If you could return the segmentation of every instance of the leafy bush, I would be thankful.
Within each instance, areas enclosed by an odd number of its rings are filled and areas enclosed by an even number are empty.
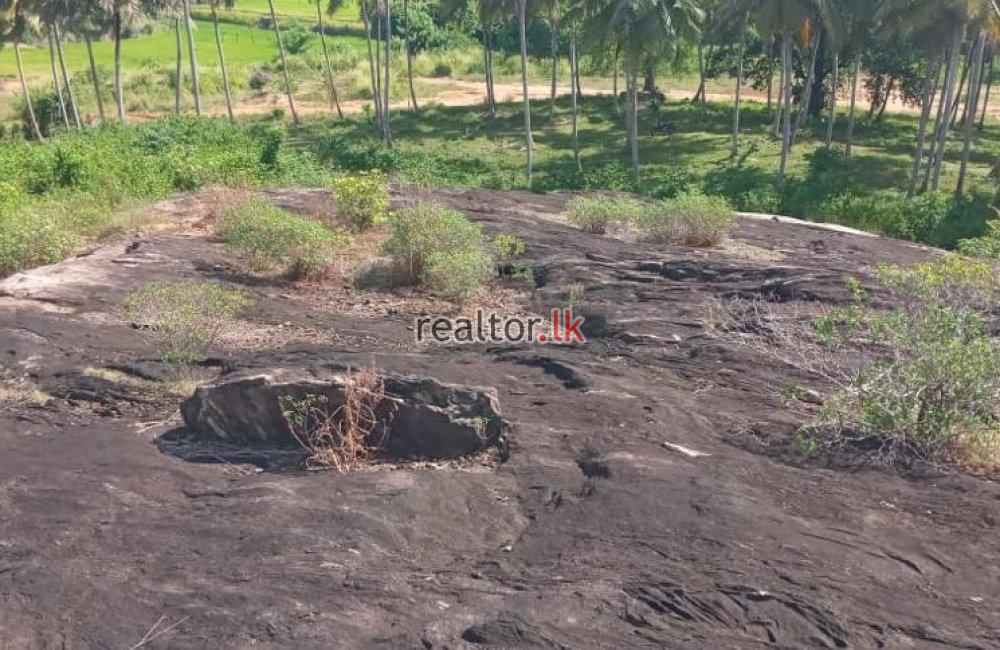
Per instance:
[[[398,166],[400,159],[398,151],[386,148],[380,141],[373,139],[346,138],[340,135],[331,135],[318,140],[314,147],[320,160],[333,163],[345,171],[363,171],[374,170],[391,171]]]
[[[959,241],[958,246],[958,251],[965,255],[990,259],[1000,259],[1000,217],[987,223],[987,233],[980,237],[965,239]]]
[[[347,222],[356,230],[361,231],[383,222],[387,217],[389,205],[388,187],[385,174],[378,171],[371,171],[335,178],[333,184],[335,193],[334,200],[338,216]]]
[[[648,207],[638,200],[620,197],[587,197],[581,196],[573,198],[567,205],[568,217],[570,222],[586,232],[597,234],[605,234],[610,227],[640,220]]]
[[[485,250],[474,248],[460,248],[453,250],[432,252],[428,257],[422,276],[423,281],[427,284],[435,295],[456,303],[462,303],[481,289],[492,273],[493,261]]]
[[[219,335],[254,303],[249,293],[229,288],[216,282],[175,281],[148,284],[127,294],[121,305],[128,318],[147,332],[160,348],[163,360],[172,364],[192,364],[204,360],[210,347]]]
[[[837,194],[824,201],[816,210],[817,216],[821,219],[881,233],[890,237],[914,241],[931,242],[941,225],[950,214],[954,206],[953,196],[946,193],[929,193],[908,199],[904,193],[892,190],[887,190],[868,195],[849,193]]]
[[[226,239],[230,248],[241,252],[248,260],[254,271],[263,271],[277,267],[293,278],[313,277],[325,271],[334,262],[334,252],[344,241],[344,235],[313,219],[297,216],[284,211],[264,200],[252,199],[223,216],[217,232]]]
[[[56,262],[61,259],[73,249],[77,239],[60,222],[59,218],[49,212],[30,208],[7,207],[0,199],[0,277],[27,267]]]
[[[513,275],[514,271],[514,262],[519,258],[524,255],[526,248],[525,242],[521,239],[515,236],[507,234],[502,234],[493,238],[491,245],[493,256],[494,265],[500,277]]]
[[[480,263],[485,260],[485,269],[491,268],[490,257],[483,251],[483,237],[479,226],[470,222],[461,212],[432,203],[424,203],[390,215],[391,236],[384,248],[393,259],[400,280],[412,284],[425,279],[433,283],[442,280],[440,274],[444,268],[456,268],[465,264],[469,276],[457,282],[465,286],[461,291],[454,292],[444,289],[445,293],[461,294],[477,279],[481,282],[479,271]],[[427,276],[431,260],[435,254],[436,271]],[[444,254],[450,254],[456,257],[449,258]]]
[[[877,274],[884,287],[900,301],[900,306],[884,313],[865,307],[850,338],[863,345],[874,356],[860,373],[844,374],[852,378],[846,391],[826,407],[825,418],[840,425],[841,429],[885,438],[893,449],[905,448],[931,458],[946,458],[966,463],[996,465],[1000,462],[1000,402],[1000,346],[992,337],[986,315],[999,294],[1000,284],[990,266],[949,254],[937,261],[909,267],[881,266]]]
[[[705,195],[699,192],[689,192],[648,207],[636,221],[636,225],[653,241],[668,241],[696,247],[717,246],[735,224],[735,216],[728,202],[724,198]]]

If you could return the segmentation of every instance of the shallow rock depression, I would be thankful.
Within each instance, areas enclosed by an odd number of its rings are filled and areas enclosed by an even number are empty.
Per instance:
[[[385,375],[383,412],[392,415],[379,420],[379,438],[382,442],[381,453],[394,459],[449,459],[476,453],[501,444],[504,426],[495,389],[441,383],[433,378]],[[206,440],[248,447],[299,447],[283,412],[282,400],[301,400],[318,396],[324,398],[324,407],[332,412],[344,404],[345,390],[351,381],[349,373],[299,368],[283,368],[259,372],[242,371],[224,376],[212,384],[199,387],[191,398],[182,403],[181,410],[186,426],[194,433]]]

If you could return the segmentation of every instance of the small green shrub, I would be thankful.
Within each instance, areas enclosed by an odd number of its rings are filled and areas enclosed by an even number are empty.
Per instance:
[[[487,251],[475,248],[459,248],[454,250],[432,252],[428,257],[422,275],[423,280],[435,295],[453,302],[462,303],[482,289],[485,283],[492,274],[493,262]]]
[[[502,234],[493,238],[491,246],[494,264],[498,274],[501,277],[513,275],[515,269],[514,266],[517,259],[524,255],[526,248],[525,242],[521,239],[515,236],[507,234]]]
[[[387,181],[385,174],[378,171],[370,171],[336,178],[333,182],[335,194],[334,199],[338,216],[351,225],[355,230],[362,231],[384,222],[388,214],[389,200]]]
[[[636,225],[651,241],[674,242],[693,247],[708,247],[718,245],[724,238],[735,224],[735,215],[727,201],[720,197],[706,195],[699,192],[687,192],[649,207],[642,214],[636,221]]]
[[[1000,465],[1000,345],[991,335],[986,315],[1000,293],[1000,282],[990,266],[948,254],[938,261],[906,267],[881,266],[877,273],[882,284],[896,299],[899,306],[884,313],[866,307],[845,335],[871,354],[861,372],[844,372],[850,380],[848,389],[825,407],[824,417],[845,429],[883,437],[894,450],[904,447],[927,457],[994,466]]]
[[[580,196],[572,199],[567,205],[567,215],[570,222],[584,231],[594,234],[605,234],[609,228],[638,220],[647,208],[645,204],[635,199],[620,197],[590,197]]]
[[[980,237],[965,239],[959,241],[958,246],[958,251],[964,255],[989,259],[1000,259],[1000,216],[997,218],[987,223],[987,233]]]
[[[385,243],[385,251],[392,257],[400,279],[411,284],[417,283],[423,278],[425,269],[432,254],[440,252],[473,251],[482,250],[483,238],[480,227],[472,223],[459,211],[432,203],[424,203],[401,211],[390,216],[391,238]]]
[[[225,238],[230,248],[242,253],[256,272],[277,268],[294,278],[314,277],[324,271],[333,263],[335,250],[345,242],[345,236],[316,220],[290,214],[261,199],[252,199],[224,215],[218,227],[218,234]]]
[[[176,281],[148,284],[127,294],[122,303],[123,312],[135,324],[145,329],[160,349],[163,360],[168,363],[183,365],[197,363],[205,359],[211,345],[220,334],[253,305],[251,294],[212,282]]]
[[[73,232],[66,228],[56,215],[32,205],[20,208],[8,207],[0,200],[0,277],[29,267],[56,262],[68,254],[78,244],[78,239]]]

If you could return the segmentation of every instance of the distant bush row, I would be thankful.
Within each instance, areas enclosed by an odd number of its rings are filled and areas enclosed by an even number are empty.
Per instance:
[[[688,192],[664,201],[644,202],[632,198],[616,197],[576,197],[567,206],[569,221],[587,232],[602,234],[613,228],[630,228],[635,230],[646,240],[661,243],[671,242],[694,247],[708,247],[718,245],[735,223],[735,215],[725,199],[705,195],[698,192]]]
[[[309,154],[282,148],[282,134],[269,128],[237,128],[222,120],[173,119],[135,126],[109,125],[81,133],[63,134],[44,146],[14,141],[0,148],[0,276],[32,266],[57,261],[85,240],[100,237],[119,227],[119,208],[132,202],[166,197],[177,191],[191,191],[209,184],[249,187],[274,184],[325,185],[329,178]]]

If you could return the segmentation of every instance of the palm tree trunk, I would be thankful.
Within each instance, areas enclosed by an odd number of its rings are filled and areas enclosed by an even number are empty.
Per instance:
[[[828,121],[825,143],[825,148],[830,149],[832,142],[837,113],[837,105],[839,81],[839,52],[835,52],[833,59],[833,73],[831,97],[831,103]]]
[[[531,117],[528,81],[528,69],[526,28],[527,0],[519,0],[519,31],[522,87],[524,108],[525,140],[526,154],[526,174],[528,187],[532,185],[532,173],[533,159],[532,155],[533,143],[531,128]]]
[[[966,91],[966,82],[967,84],[970,68],[970,61],[977,46],[979,38],[978,34],[972,45],[968,47],[962,65],[962,72],[957,91],[954,96],[954,100],[949,109],[951,128],[956,128],[958,124],[958,110],[959,106],[962,102],[962,98]]]
[[[339,102],[339,98],[333,74],[332,65],[329,52],[323,20],[323,15],[320,0],[316,0],[318,24],[319,33],[324,56],[326,76],[331,96],[331,101],[332,107],[336,109],[339,118],[343,119],[343,113]],[[220,46],[220,58],[221,56],[221,44]]]
[[[274,5],[274,0],[268,0],[269,7],[273,26],[275,32],[284,79],[286,93],[294,125],[299,126],[300,122],[293,95],[290,78],[286,61],[285,51],[278,21]]]
[[[950,129],[951,116],[950,112],[944,115],[940,126],[933,168],[931,172],[930,186],[933,191],[938,191],[947,140]],[[965,32],[965,24],[956,27],[952,45],[951,58],[952,56],[951,66],[952,70],[950,83],[947,88],[945,106],[951,108],[953,101],[957,102],[954,85],[957,77],[957,62]]]
[[[100,119],[102,124],[106,122],[106,118],[102,94],[101,84],[97,70],[96,63],[93,53],[92,41],[89,34],[85,33],[84,38],[87,49],[90,68],[98,109]]]
[[[121,59],[122,21],[120,11],[116,10],[113,17],[114,62],[115,86],[118,119],[123,122],[125,113],[124,106],[124,99],[122,81],[122,63]]]
[[[550,48],[551,64],[550,105],[549,115],[550,120],[554,114],[556,100],[558,77],[558,35],[556,19],[556,12],[557,2],[553,1],[549,7]]]
[[[373,50],[372,41],[372,34],[369,7],[366,0],[362,0],[362,8],[361,13],[365,29],[365,34],[369,64],[372,97],[375,110],[375,125],[377,133],[381,136],[382,130],[381,96],[378,81],[378,67]]]
[[[740,121],[741,113],[741,99],[744,71],[745,45],[745,39],[746,25],[744,24],[741,33],[740,43],[738,55],[736,87],[735,92],[734,119],[733,135],[731,146],[731,155],[734,159],[738,156],[739,146]]]
[[[918,133],[917,146],[914,155],[910,179],[907,191],[907,197],[912,198],[916,191],[920,168],[922,163],[926,139],[926,133],[934,98],[936,94],[936,87],[940,66],[940,62],[935,59],[931,65],[925,83],[925,90],[923,98],[922,109]]]
[[[971,152],[973,128],[980,89],[980,83],[983,65],[984,52],[986,38],[981,37],[973,55],[972,70],[968,90],[967,109],[965,117],[964,136],[962,157],[956,191],[956,201],[963,197]]]
[[[30,125],[35,138],[39,142],[45,141],[40,129],[31,99],[30,92],[25,78],[20,48],[20,38],[15,36],[14,46],[16,62],[21,86],[29,116]]]
[[[57,72],[56,63],[56,58],[54,42],[51,26],[47,26],[46,30],[50,57],[51,72],[55,93],[60,111],[60,115],[65,127],[69,130],[70,124],[68,114],[65,103],[60,80]]]
[[[768,54],[768,64],[767,87],[767,112],[769,116],[772,113],[773,107],[773,88],[774,68],[773,45],[773,36],[767,48]]]
[[[988,66],[987,79],[984,100],[978,126],[978,131],[983,131],[990,98],[991,91],[993,83],[994,69],[994,62],[995,58],[994,53],[995,43],[991,42]]]
[[[403,4],[404,16],[405,41],[407,72],[410,97],[414,112],[419,112],[419,108],[414,88],[412,66],[412,53],[410,36],[409,17],[409,0],[404,0]]]
[[[791,67],[791,33],[786,27],[783,33],[782,56],[782,66],[785,70],[784,78],[785,82],[784,93],[784,105],[782,121],[782,148],[779,171],[779,180],[783,181],[786,175],[787,164],[791,146],[791,97],[792,91],[791,84],[792,80]]]
[[[855,120],[858,86],[861,68],[861,52],[857,51],[855,56],[852,74],[852,83],[849,114],[845,150],[845,156],[849,158],[852,154],[854,135]]]
[[[386,121],[385,116],[386,112],[383,97],[383,93],[382,72],[383,68],[382,55],[382,24],[381,15],[378,8],[378,0],[376,0],[376,9],[374,13],[375,23],[374,46],[375,44],[375,85],[379,99],[378,104],[380,111],[379,119],[380,129],[380,134],[384,141],[386,125]]]
[[[812,50],[810,66],[807,75],[806,85],[800,102],[799,109],[792,135],[791,146],[794,146],[799,131],[808,115],[811,101],[812,88],[814,84],[818,54],[820,47],[820,43],[822,30],[817,29],[815,35],[812,40]]]
[[[774,114],[774,119],[771,130],[772,137],[778,137],[780,132],[781,120],[783,114],[785,102],[784,100],[786,88],[786,77],[789,72],[785,59],[785,47],[784,36],[782,36],[779,47],[780,69],[779,79],[780,78],[777,101],[777,110]]]
[[[641,181],[639,162],[638,134],[637,115],[637,102],[638,66],[636,62],[631,60],[626,63],[627,69],[626,69],[628,92],[628,103],[630,138],[630,148],[631,160],[636,188],[639,188]]]
[[[496,108],[492,79],[492,73],[490,43],[489,31],[486,25],[483,25],[483,54],[487,104],[490,117],[494,117]]]
[[[216,2],[212,2],[211,8],[212,12],[214,33],[221,70],[223,87],[228,117],[232,124],[236,124],[233,108],[229,81],[224,51],[221,39],[217,8]],[[323,41],[325,52],[325,38]],[[326,63],[329,65],[329,58]],[[323,37],[321,30],[321,39]]]
[[[62,44],[61,34],[57,24],[53,24],[55,44],[58,57],[64,86],[66,89],[69,100],[69,105],[77,131],[82,131],[82,123],[79,114],[75,92],[73,88],[71,79],[68,73],[64,50]]]
[[[183,0],[184,19],[186,32],[189,57],[189,62],[191,70],[192,86],[196,115],[201,117],[201,108],[200,85],[197,60],[197,56],[190,14],[190,4],[189,0]]]
[[[621,113],[619,102],[618,82],[619,74],[619,61],[616,53],[613,64],[613,85],[612,89],[614,109],[616,115],[620,115]]]
[[[385,11],[384,15],[386,36],[385,37],[385,58],[384,93],[383,109],[384,115],[384,131],[385,143],[387,147],[392,147],[392,141],[390,125],[390,102],[391,80],[390,76],[391,70],[392,48],[391,17],[391,0],[384,0],[385,4]]]
[[[940,84],[940,91],[934,125],[931,135],[930,144],[926,158],[927,160],[919,190],[921,193],[927,190],[930,183],[930,179],[936,156],[940,130],[944,119],[948,89],[951,82],[951,45],[946,51],[944,70],[944,78]]]
[[[579,147],[578,126],[578,99],[579,87],[576,80],[576,74],[578,69],[578,65],[576,45],[576,39],[577,25],[573,24],[571,29],[569,46],[571,85],[572,117],[572,138],[574,157],[576,168],[578,172],[582,171],[582,167],[581,156]]]
[[[180,116],[181,112],[182,99],[183,75],[183,49],[180,16],[175,17],[175,46],[176,50],[175,61],[175,103],[174,112],[175,116]]]

